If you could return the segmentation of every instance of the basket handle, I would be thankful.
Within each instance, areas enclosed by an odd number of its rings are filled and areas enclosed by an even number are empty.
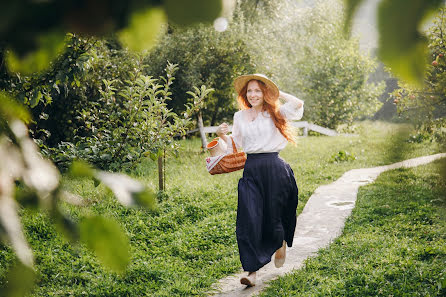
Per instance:
[[[233,153],[237,153],[238,152],[234,141],[232,136],[230,136],[232,143]]]

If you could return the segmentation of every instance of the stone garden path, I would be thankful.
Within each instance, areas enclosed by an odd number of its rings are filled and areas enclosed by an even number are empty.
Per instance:
[[[321,186],[315,191],[306,204],[303,211],[298,217],[293,243],[293,247],[287,249],[286,261],[283,267],[276,269],[272,261],[257,272],[256,286],[248,288],[240,284],[240,277],[247,273],[242,273],[221,279],[215,288],[218,293],[212,296],[227,296],[234,297],[255,295],[265,288],[267,282],[301,267],[305,259],[311,256],[315,256],[318,250],[327,246],[342,233],[345,221],[354,207],[359,187],[372,182],[384,171],[403,167],[408,168],[426,164],[438,159],[446,157],[446,152],[407,160],[389,165],[370,168],[354,169],[343,174],[341,178],[330,184]]]

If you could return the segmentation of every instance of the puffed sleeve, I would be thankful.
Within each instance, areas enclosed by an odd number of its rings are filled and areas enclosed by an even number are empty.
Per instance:
[[[280,107],[280,111],[283,116],[288,120],[300,120],[303,116],[304,109],[303,102],[302,100],[298,99],[292,95],[286,94],[286,102],[282,105]],[[298,103],[301,102],[302,104],[300,108],[297,106],[301,105]]]
[[[240,128],[241,122],[240,123],[241,119],[240,117],[241,115],[241,111],[239,111],[234,114],[232,130],[232,134],[231,135],[235,143],[237,148],[242,148],[242,137]]]

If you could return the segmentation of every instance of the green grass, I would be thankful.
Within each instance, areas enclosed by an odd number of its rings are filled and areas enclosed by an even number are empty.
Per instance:
[[[319,251],[318,256],[306,261],[303,268],[273,282],[260,296],[446,296],[446,186],[444,177],[439,174],[440,161],[413,169],[399,169],[384,173],[373,184],[360,188],[356,206],[351,216],[347,221],[342,235],[327,248]]]
[[[178,158],[171,157],[167,158],[167,192],[154,211],[139,209],[127,209],[118,204],[109,192],[101,185],[95,188],[92,181],[64,178],[64,183],[67,189],[86,198],[87,206],[83,208],[66,206],[66,210],[75,218],[87,213],[98,213],[116,219],[123,227],[130,239],[132,259],[127,271],[120,275],[106,270],[98,262],[94,255],[81,245],[72,245],[57,232],[46,215],[25,209],[21,212],[26,232],[36,257],[38,282],[31,296],[204,296],[217,280],[240,269],[235,233],[235,222],[237,202],[237,183],[242,171],[224,175],[212,176],[207,173],[204,159],[207,155],[200,153],[200,139],[183,140]],[[382,165],[413,157],[437,153],[441,148],[434,143],[409,144],[401,141],[405,136],[396,132],[402,126],[370,122],[359,125],[359,137],[315,137],[299,138],[296,146],[290,145],[280,154],[293,168],[300,191],[298,213],[302,210],[305,203],[318,186],[332,182],[349,169]],[[157,171],[155,162],[146,159],[130,174],[152,188],[157,187]],[[16,260],[8,246],[0,246],[0,283],[4,282],[7,269]],[[330,162],[342,150],[355,155],[357,159],[338,163]]]

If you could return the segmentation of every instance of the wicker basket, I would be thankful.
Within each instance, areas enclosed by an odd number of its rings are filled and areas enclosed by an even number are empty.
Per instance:
[[[209,172],[211,175],[227,173],[243,169],[247,158],[245,153],[243,152],[238,152],[235,145],[234,141],[231,136],[233,152],[232,154],[225,155]]]

